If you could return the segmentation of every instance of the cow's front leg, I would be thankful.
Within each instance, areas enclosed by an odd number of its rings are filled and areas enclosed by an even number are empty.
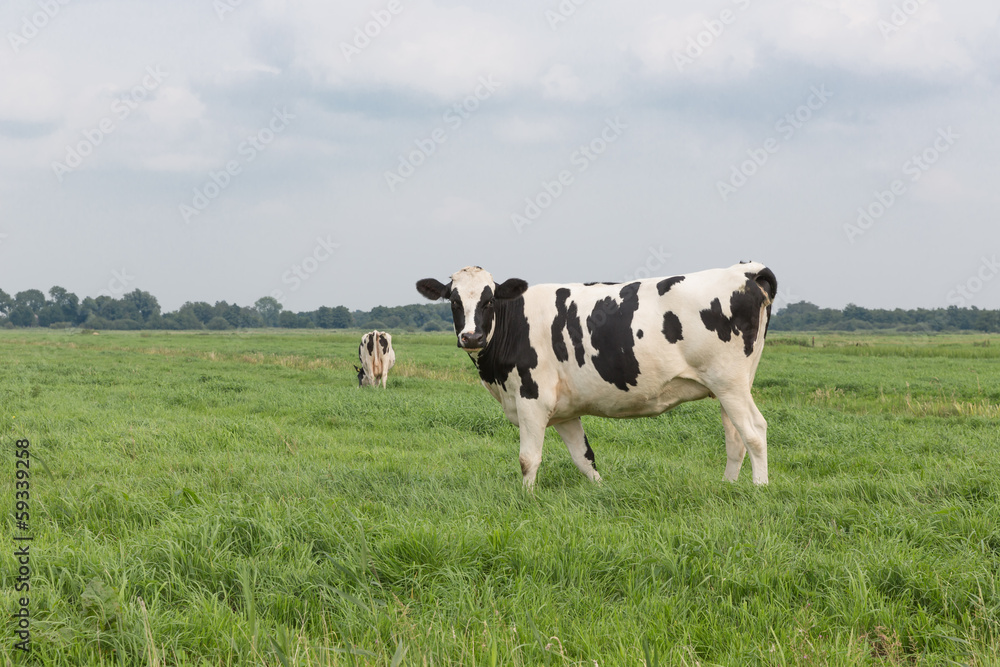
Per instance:
[[[536,406],[519,404],[517,413],[520,433],[520,451],[519,458],[522,474],[522,481],[524,488],[531,490],[534,485],[538,468],[541,462],[545,430],[547,423],[547,415]]]

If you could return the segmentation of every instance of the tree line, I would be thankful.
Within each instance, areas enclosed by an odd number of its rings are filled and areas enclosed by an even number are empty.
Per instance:
[[[117,297],[108,294],[81,299],[62,287],[54,286],[46,294],[36,288],[19,292],[12,297],[0,288],[0,328],[37,327],[54,328],[220,330],[263,327],[341,329],[349,328],[418,331],[452,331],[451,307],[447,303],[419,304],[392,307],[378,306],[369,311],[351,310],[343,306],[324,306],[312,311],[294,312],[286,309],[272,296],[261,297],[250,307],[219,301],[212,305],[206,302],[187,302],[175,311],[163,313],[156,297],[147,292],[137,289]],[[838,331],[883,330],[924,333],[954,331],[1000,332],[1000,311],[952,306],[934,309],[869,309],[849,303],[844,309],[821,308],[804,300],[787,306],[773,314],[769,329],[777,331]]]
[[[268,296],[260,298],[251,306],[241,306],[222,301],[211,304],[204,302],[187,302],[175,311],[163,313],[156,297],[148,292],[137,289],[117,297],[106,294],[82,299],[62,287],[53,286],[47,295],[36,288],[19,292],[12,297],[0,288],[0,327],[88,328],[93,329],[221,330],[264,327],[342,329],[346,328],[423,330],[432,331],[450,330],[452,326],[450,307],[446,304],[417,305],[394,307],[377,306],[370,311],[350,310],[343,306],[324,306],[312,311],[295,312],[284,308],[275,298]]]
[[[934,309],[871,309],[849,304],[842,309],[821,308],[804,300],[787,306],[772,316],[769,329],[780,331],[852,331],[875,330],[926,333],[954,331],[1000,332],[1000,310],[982,310],[974,306],[970,308],[954,306]]]

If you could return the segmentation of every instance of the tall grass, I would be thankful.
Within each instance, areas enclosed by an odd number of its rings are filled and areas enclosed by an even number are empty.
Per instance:
[[[0,332],[0,421],[11,458],[14,438],[30,437],[37,462],[32,481],[32,664],[47,665],[829,665],[996,664],[1000,641],[1000,459],[996,456],[1000,378],[996,358],[955,355],[981,339],[956,337],[919,347],[941,353],[858,355],[851,348],[906,347],[906,339],[817,337],[817,346],[773,345],[765,351],[754,394],[769,423],[771,485],[753,488],[747,467],[738,484],[724,483],[725,447],[716,403],[688,404],[654,420],[584,420],[605,483],[594,486],[578,473],[557,436],[549,432],[537,490],[521,491],[516,429],[506,422],[449,335],[393,335],[399,363],[386,391],[358,390],[352,367],[359,334],[294,333],[274,335]],[[13,475],[0,475],[0,495],[13,499]],[[5,661],[25,663],[4,638],[0,651]],[[3,586],[4,609],[15,609],[14,591]],[[12,639],[14,623],[5,615],[0,634]],[[4,513],[3,534],[13,534],[13,516]],[[2,561],[5,582],[11,580],[13,560]]]

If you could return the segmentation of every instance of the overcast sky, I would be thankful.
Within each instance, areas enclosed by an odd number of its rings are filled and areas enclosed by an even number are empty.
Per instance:
[[[294,311],[341,304],[353,309],[421,302],[413,283],[478,263],[500,280],[517,276],[532,283],[613,280],[688,272],[751,260],[767,263],[778,277],[781,304],[805,300],[824,306],[935,307],[954,305],[1000,308],[1000,123],[1000,5],[994,0],[727,0],[674,2],[593,0],[289,2],[278,0],[14,0],[0,4],[0,285],[7,293],[59,285],[86,297],[143,289],[156,295],[166,312],[188,301],[251,303],[270,294]]]

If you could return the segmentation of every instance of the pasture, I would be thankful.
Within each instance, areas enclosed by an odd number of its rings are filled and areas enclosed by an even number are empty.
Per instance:
[[[928,337],[821,335],[770,334],[753,393],[769,424],[770,486],[753,488],[748,460],[737,484],[722,481],[726,452],[717,401],[691,402],[655,419],[622,421],[583,418],[604,484],[594,486],[577,471],[559,437],[549,428],[536,490],[521,491],[516,428],[507,423],[450,334],[392,334],[397,360],[386,391],[356,388],[357,332],[184,333],[0,331],[0,415],[3,455],[0,489],[5,507],[13,507],[15,439],[31,441],[31,659],[15,651],[14,541],[4,538],[0,656],[6,664],[77,665],[867,665],[1000,665],[1000,338],[981,335]],[[15,534],[13,511],[3,512],[3,535]]]

